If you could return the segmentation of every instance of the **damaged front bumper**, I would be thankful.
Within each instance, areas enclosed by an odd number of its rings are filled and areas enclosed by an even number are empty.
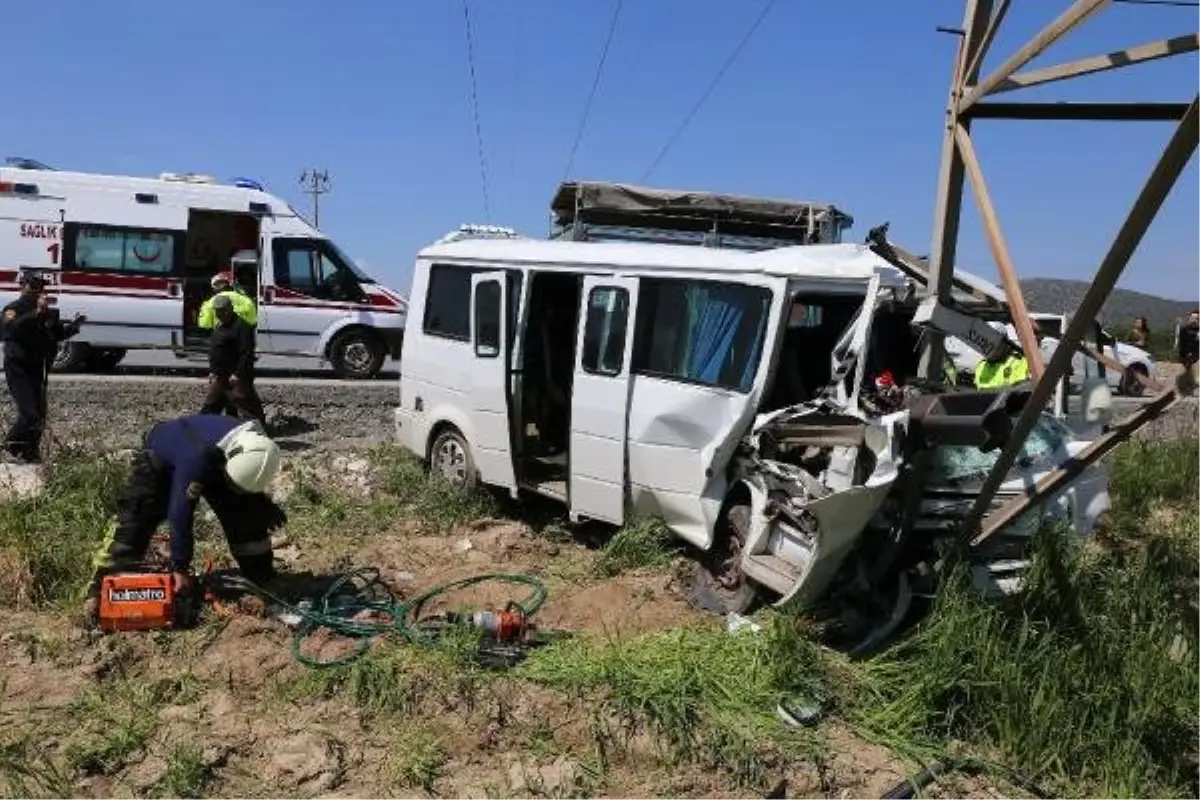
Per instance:
[[[826,398],[761,416],[733,462],[733,481],[746,488],[750,498],[750,527],[741,551],[742,573],[786,602],[815,603],[834,586],[852,554],[864,555],[848,578],[863,581],[905,564],[899,551],[917,549],[956,533],[973,503],[1028,392],[965,393],[915,395],[898,410],[876,415]],[[1107,477],[1101,466],[1087,470],[1057,496],[1021,518],[971,558],[977,587],[990,594],[1019,591],[1021,576],[1028,565],[1029,539],[1047,520],[1062,522],[1081,535],[1089,534],[1101,513],[1108,508]],[[993,507],[1031,490],[1040,477],[1069,459],[1083,447],[1062,422],[1047,413],[1027,440],[1017,464],[992,501]],[[918,476],[909,468],[918,453],[923,453],[925,468]]]

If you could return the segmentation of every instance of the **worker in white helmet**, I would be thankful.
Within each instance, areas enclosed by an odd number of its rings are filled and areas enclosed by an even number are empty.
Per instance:
[[[246,580],[261,584],[275,577],[270,532],[286,523],[286,514],[266,493],[280,466],[280,447],[254,422],[243,422],[219,414],[198,414],[157,423],[145,436],[143,448],[135,453],[129,480],[119,502],[117,520],[94,558],[96,573],[89,596],[88,615],[95,618],[98,585],[105,574],[134,568],[142,562],[155,529],[166,519],[170,527],[170,560],[175,592],[185,594],[192,589],[191,570],[194,546],[193,521],[197,503],[204,497],[220,523],[232,554]]]

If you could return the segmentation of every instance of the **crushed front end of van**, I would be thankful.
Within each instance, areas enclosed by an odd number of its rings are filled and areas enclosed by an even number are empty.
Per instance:
[[[1014,418],[1030,395],[1028,389],[993,393],[912,391],[890,410],[881,409],[867,397],[849,406],[826,397],[761,416],[734,457],[732,479],[743,508],[733,515],[741,524],[726,532],[742,539],[736,543],[741,574],[776,597],[776,604],[793,601],[813,610],[829,612],[858,650],[870,648],[894,629],[907,614],[914,594],[933,592],[943,544],[957,535],[1006,439]],[[1060,522],[1079,535],[1089,534],[1109,504],[1105,467],[1094,464],[1048,501],[1030,510],[999,535],[968,556],[975,586],[988,595],[1018,592],[1030,554],[1031,537],[1047,522]],[[1061,420],[1045,413],[1025,443],[1017,463],[991,502],[994,508],[1023,493],[1086,446]]]
[[[899,386],[889,373],[868,377],[866,367],[872,321],[882,303],[868,301],[833,352],[833,382],[812,400],[760,415],[732,458],[728,507],[721,535],[732,538],[726,552],[735,553],[739,576],[775,597],[777,604],[793,601],[834,622],[853,651],[867,652],[886,638],[907,616],[913,596],[933,593],[947,543],[956,539],[1032,390],[1025,386],[994,392],[967,391],[914,380]],[[1019,592],[1022,574],[1029,564],[1031,538],[1046,522],[1060,522],[1079,535],[1089,534],[1109,504],[1106,469],[1097,462],[1044,502],[1031,508],[983,546],[966,554],[976,587],[989,595]],[[1066,463],[1086,447],[1058,417],[1044,412],[989,506],[994,509],[1032,489],[1042,477]],[[728,577],[715,575],[716,582],[730,589]],[[732,599],[745,599],[749,593],[742,588]]]

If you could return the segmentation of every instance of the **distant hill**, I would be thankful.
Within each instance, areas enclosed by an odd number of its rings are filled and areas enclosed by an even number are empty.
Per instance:
[[[1197,300],[1172,300],[1144,293],[1119,288],[1114,290],[1103,307],[1100,317],[1102,322],[1107,326],[1126,328],[1135,316],[1146,316],[1152,332],[1172,332],[1178,318],[1200,305]],[[1045,278],[1033,278],[1020,281],[1027,306],[1031,311],[1049,313],[1069,313],[1076,309],[1090,284],[1083,281]],[[1194,285],[1186,288],[1194,289]]]

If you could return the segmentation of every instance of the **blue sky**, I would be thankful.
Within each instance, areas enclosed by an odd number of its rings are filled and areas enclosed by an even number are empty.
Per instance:
[[[315,165],[331,172],[334,190],[322,200],[322,228],[381,280],[407,292],[415,251],[463,222],[492,222],[538,236],[547,232],[549,200],[566,166],[616,0],[469,0],[491,215],[485,215],[472,114],[463,5],[459,0],[273,0],[164,3],[147,0],[7,0],[8,103],[0,121],[1,155],[25,155],[64,169],[142,175],[191,170],[220,176],[251,175],[300,208],[300,170]],[[750,43],[646,184],[672,188],[703,189],[832,202],[855,215],[854,240],[889,219],[893,239],[921,254],[929,251],[942,116],[955,41],[934,26],[962,24],[962,0],[778,0]],[[1040,123],[985,121],[976,124],[976,145],[1019,272],[1024,276],[1088,277],[1096,266],[1171,131],[1171,123]],[[637,182],[762,8],[762,0],[625,0],[571,177]],[[1122,280],[1122,286],[1184,299],[1198,296],[1197,166],[1194,159]],[[1196,30],[1196,9],[1115,4],[1034,63],[1050,64]],[[1003,98],[1188,101],[1197,89],[1197,64],[1193,54]],[[1068,3],[1016,1],[988,62],[992,67]],[[996,270],[968,195],[959,264],[992,278]]]

